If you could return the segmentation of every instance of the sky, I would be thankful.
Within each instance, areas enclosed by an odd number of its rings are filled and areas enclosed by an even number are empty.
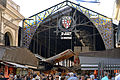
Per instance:
[[[20,13],[26,18],[27,18],[33,15],[46,9],[59,3],[65,0],[11,0],[13,1],[20,6]],[[114,9],[112,8],[116,8],[114,6],[115,0],[98,0],[101,2],[99,3],[89,3],[81,2],[80,5],[95,11],[111,18],[113,17],[113,11]],[[74,0],[69,0],[75,2],[76,3],[78,3]]]

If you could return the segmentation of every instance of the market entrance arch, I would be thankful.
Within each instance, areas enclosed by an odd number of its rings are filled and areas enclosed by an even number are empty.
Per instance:
[[[90,51],[97,50],[104,50],[105,48],[103,41],[98,31],[90,20],[82,13],[81,13],[77,10],[76,9],[67,7],[60,12],[50,16],[40,25],[39,26],[36,31],[34,35],[30,44],[29,48],[33,53],[38,54],[42,56],[47,58],[50,57],[55,56],[55,55],[60,53],[68,49],[72,49],[74,52],[74,47],[77,46],[81,47],[81,48],[86,46],[89,47]],[[76,20],[74,26],[75,24],[73,31],[68,33],[72,33],[70,34],[72,35],[64,35],[62,34],[66,33],[68,32],[64,32],[63,28],[61,29],[57,26],[59,26],[58,22],[60,21],[61,17],[67,17],[68,19],[68,16],[74,17],[74,20]],[[68,37],[66,36],[70,36],[69,37],[68,39],[64,39]],[[61,14],[62,11],[65,14]],[[99,41],[95,41],[98,39],[99,39]],[[48,19],[52,18],[51,19],[51,20]],[[58,29],[58,34],[57,32]],[[61,22],[60,24],[62,24]],[[69,29],[68,27],[67,29]],[[58,17],[55,17],[56,16]],[[78,32],[75,32],[76,31]]]
[[[49,57],[54,55],[65,49],[71,48],[71,49],[75,48],[72,46],[83,46],[82,42],[79,42],[82,40],[86,47],[86,45],[90,45],[91,50],[108,49],[114,48],[113,47],[113,32],[112,23],[111,19],[105,16],[91,10],[74,3],[69,1],[65,1],[63,2],[58,4],[45,10],[30,17],[28,17],[34,19],[32,20],[24,20],[24,31],[23,42],[23,46],[29,48],[33,53],[37,53],[37,55],[40,51],[40,55],[42,55],[45,57]],[[77,32],[72,32],[72,39],[68,40],[64,40],[66,41],[59,39],[61,38],[59,30],[57,31],[59,32],[57,36],[56,35],[55,31],[57,30],[58,22],[58,20],[63,16],[72,16],[75,20],[76,24],[75,29],[79,31]],[[59,47],[61,46],[63,48],[54,49],[58,47]],[[55,54],[50,54],[52,53],[54,53]],[[102,42],[99,42],[100,40]],[[52,47],[53,49],[53,50],[51,49]],[[59,43],[60,45],[58,46]],[[54,45],[54,47],[52,46],[53,45]],[[96,48],[99,47],[98,49]],[[57,51],[59,52],[54,52]],[[85,38],[86,36],[86,40]],[[100,47],[101,45],[101,49]],[[47,54],[48,52],[49,54]],[[99,38],[99,41],[98,40]],[[93,44],[95,45],[92,45]],[[57,43],[57,45],[56,44]]]

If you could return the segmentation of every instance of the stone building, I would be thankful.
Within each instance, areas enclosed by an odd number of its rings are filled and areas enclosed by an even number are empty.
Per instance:
[[[115,14],[114,18],[119,21],[120,19],[120,0],[116,0],[115,3],[115,9],[114,10]]]
[[[116,37],[116,47],[120,47],[120,21],[119,23],[120,19],[120,0],[115,0],[114,8],[113,11],[114,11],[113,20],[116,24],[117,22],[117,26],[115,30],[116,30],[116,35],[115,33]]]
[[[24,17],[20,14],[20,6],[15,3],[11,0],[0,0],[0,34],[1,32],[0,38],[1,36],[0,41],[0,45],[13,46],[18,46],[18,37],[19,23]]]
[[[31,52],[26,48],[24,48],[18,47],[18,34],[20,34],[19,31],[20,27],[19,26],[20,20],[21,22],[24,18],[20,13],[20,6],[15,3],[11,0],[0,0],[0,73],[2,72],[7,79],[11,73],[16,74],[21,74],[21,71],[23,75],[23,67],[25,71],[26,70],[24,73],[28,72],[28,68],[32,68],[37,69],[37,65],[38,61],[34,54],[31,53],[33,52]]]

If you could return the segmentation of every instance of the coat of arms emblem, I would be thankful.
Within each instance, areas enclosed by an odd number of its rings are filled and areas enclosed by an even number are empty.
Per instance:
[[[62,17],[62,26],[67,29],[70,27],[71,27],[72,18],[69,16],[66,16]]]
[[[63,31],[68,32],[73,30],[74,28],[73,24],[74,26],[74,19],[70,16],[63,16],[59,19],[58,26],[61,31]]]

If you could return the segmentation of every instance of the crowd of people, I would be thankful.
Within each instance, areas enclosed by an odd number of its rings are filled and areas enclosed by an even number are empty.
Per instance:
[[[62,76],[60,72],[53,74],[43,74],[45,73],[37,74],[23,75],[15,75],[11,74],[10,73],[9,78],[5,78],[3,74],[0,74],[0,80],[90,80],[90,77],[81,75],[81,76],[76,74],[76,73],[71,72],[66,74],[66,75],[63,76],[63,74]]]
[[[120,80],[120,73],[116,73],[115,75],[111,77],[109,73],[105,72],[104,75],[104,77],[100,80]]]
[[[106,72],[105,72],[103,77],[101,79],[97,79],[99,78],[97,76],[96,78],[94,74],[86,75],[79,75],[75,73],[72,72],[68,73],[65,75],[64,76],[60,74],[62,73],[59,72],[58,73],[52,74],[43,74],[45,73],[37,74],[23,75],[17,75],[11,74],[10,73],[9,78],[5,78],[4,75],[5,74],[0,73],[0,80],[116,80],[120,80],[120,74],[119,73],[115,73],[117,74],[113,77],[109,78],[109,74]]]

